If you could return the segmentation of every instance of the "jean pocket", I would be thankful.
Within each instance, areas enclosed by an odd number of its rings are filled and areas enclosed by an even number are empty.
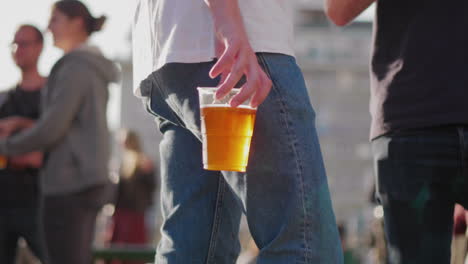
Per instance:
[[[164,96],[160,93],[154,79],[151,74],[148,78],[141,82],[140,86],[143,96],[144,94],[143,103],[146,111],[156,117],[156,121],[161,130],[161,123],[171,123],[179,126],[183,124],[164,99]]]
[[[431,182],[434,177],[430,174],[433,173],[431,168],[407,163],[403,164],[388,160],[381,160],[377,162],[377,194],[381,201],[385,201],[386,199],[406,201],[420,201],[422,200],[426,201],[432,199],[432,184]]]
[[[393,136],[380,138],[373,141],[373,147],[378,184],[377,189],[379,195],[381,199],[387,198],[396,200],[415,201],[422,199],[429,200],[440,198],[449,194],[449,185],[450,179],[456,175],[459,166],[458,159],[458,153],[456,145],[451,144],[451,140],[432,136],[418,135]]]

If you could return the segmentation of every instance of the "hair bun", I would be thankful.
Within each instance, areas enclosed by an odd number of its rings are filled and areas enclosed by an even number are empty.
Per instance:
[[[105,15],[99,17],[94,19],[93,28],[93,32],[96,32],[101,30],[107,18],[108,17],[104,16]]]

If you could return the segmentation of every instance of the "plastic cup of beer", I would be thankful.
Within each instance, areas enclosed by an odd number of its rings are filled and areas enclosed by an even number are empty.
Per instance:
[[[208,170],[245,172],[247,166],[250,148],[251,138],[253,133],[256,113],[256,108],[252,108],[247,101],[236,107],[231,107],[229,104],[230,99],[238,93],[240,89],[232,89],[230,93],[220,100],[215,100],[215,93],[218,88],[210,87],[199,87],[198,89],[200,104],[203,153],[203,161],[204,169]]]

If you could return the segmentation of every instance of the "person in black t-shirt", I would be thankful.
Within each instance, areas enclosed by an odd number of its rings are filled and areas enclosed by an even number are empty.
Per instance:
[[[468,205],[468,0],[377,0],[371,68],[371,137],[377,176],[377,195],[384,208],[384,220],[389,252],[389,262],[408,264],[429,263],[450,264],[454,204]],[[336,25],[346,25],[371,4],[375,0],[326,0],[326,13]]]
[[[40,208],[39,169],[42,163],[42,153],[36,152],[9,158],[7,168],[0,170],[0,263],[13,264],[15,260],[18,238],[23,237],[32,251],[40,261],[46,263],[42,230],[40,223]],[[43,47],[43,37],[41,32],[35,27],[31,25],[21,25],[15,35],[12,45],[12,56],[21,73],[22,79],[15,88],[3,93],[0,108],[0,122],[14,122],[19,119],[23,120],[25,128],[30,125],[40,116],[40,91],[47,80],[38,73],[37,63]],[[8,136],[0,131],[1,136]]]

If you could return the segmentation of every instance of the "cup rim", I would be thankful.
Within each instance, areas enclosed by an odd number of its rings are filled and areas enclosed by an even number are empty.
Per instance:
[[[219,88],[217,87],[197,87],[198,92],[200,97],[200,99],[203,94],[210,94],[214,95],[215,91]],[[240,105],[239,105],[235,108],[244,108],[248,109],[257,110],[258,107],[253,107],[249,105],[251,104],[244,104],[245,102]],[[242,89],[238,88],[232,88],[232,89],[229,93],[235,92],[236,93],[240,93],[238,92]],[[202,104],[200,101],[200,107],[205,106],[203,107],[213,106],[217,104]],[[230,105],[227,103],[222,103],[224,104],[219,104],[222,105]]]
[[[206,93],[212,93],[212,92],[217,90],[219,88],[217,87],[197,87],[197,89],[199,92]],[[240,90],[240,88],[232,88],[232,90],[230,92],[234,91],[239,92]]]

